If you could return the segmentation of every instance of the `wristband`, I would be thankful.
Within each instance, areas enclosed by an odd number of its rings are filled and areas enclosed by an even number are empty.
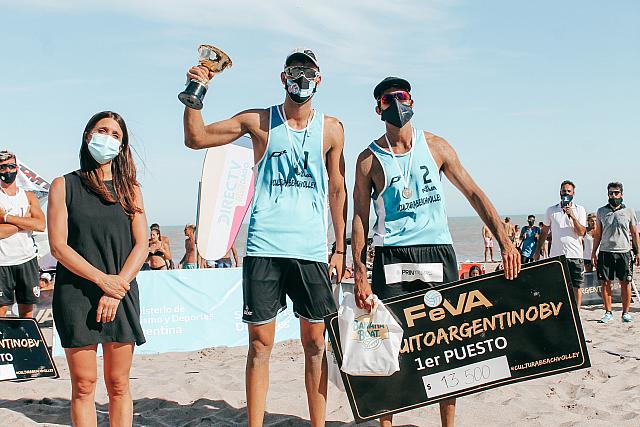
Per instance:
[[[3,223],[6,224],[7,222],[7,217],[9,214],[10,213],[5,213],[4,217],[3,218]]]
[[[342,255],[346,254],[346,251],[342,251],[336,250],[335,253],[338,254],[344,254]]]

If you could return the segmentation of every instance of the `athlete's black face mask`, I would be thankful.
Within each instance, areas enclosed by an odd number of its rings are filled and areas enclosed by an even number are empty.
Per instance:
[[[394,99],[392,103],[389,106],[389,107],[382,111],[380,119],[398,128],[401,128],[412,119],[413,113],[412,107],[402,103],[398,100]]]
[[[609,198],[608,201],[611,206],[616,207],[617,207],[622,204],[623,200],[623,198],[619,197],[621,198]]]
[[[528,220],[528,222],[529,226],[533,226],[535,222],[535,220]]]
[[[9,185],[13,183],[15,180],[17,176],[17,171],[13,172],[4,172],[0,173],[0,178],[4,183]]]
[[[288,95],[292,101],[299,104],[303,104],[310,100],[316,92],[316,88],[317,89],[315,80],[309,80],[303,76],[298,77],[300,78],[294,79],[287,79],[285,85],[285,89]]]

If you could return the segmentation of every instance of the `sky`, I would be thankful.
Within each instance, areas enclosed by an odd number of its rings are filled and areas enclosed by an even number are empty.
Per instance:
[[[197,61],[197,45],[209,42],[230,54],[234,65],[211,83],[202,114],[207,124],[243,110],[282,103],[285,95],[279,76],[287,53],[298,46],[310,47],[317,53],[324,79],[313,101],[317,109],[344,122],[347,189],[352,193],[356,155],[384,132],[384,126],[374,111],[373,86],[389,74],[409,79],[415,103],[413,125],[444,137],[456,149],[464,165],[503,216],[541,212],[558,201],[559,182],[568,178],[576,183],[576,202],[593,211],[606,202],[606,184],[612,180],[624,182],[627,205],[640,208],[639,158],[640,114],[640,1],[518,1],[501,0],[337,1],[309,1],[113,0],[106,2],[79,0],[0,0],[0,147],[15,151],[19,158],[49,180],[79,168],[78,154],[84,125],[95,112],[109,109],[121,113],[128,125],[149,221],[173,226],[195,221],[197,188],[205,152],[187,149],[183,144],[182,107],[176,96],[184,87],[187,69]],[[474,216],[473,209],[454,187],[445,185],[449,216]]]

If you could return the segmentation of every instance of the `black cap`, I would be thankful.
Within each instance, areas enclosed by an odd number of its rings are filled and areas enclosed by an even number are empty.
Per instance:
[[[306,48],[297,48],[290,52],[287,56],[285,62],[285,67],[287,67],[294,59],[298,59],[304,61],[309,61],[313,63],[319,70],[319,66],[316,54],[310,49]]]
[[[378,100],[381,96],[384,91],[392,87],[396,87],[405,90],[410,93],[411,87],[410,83],[406,80],[398,77],[387,77],[375,86],[373,94],[375,99]]]

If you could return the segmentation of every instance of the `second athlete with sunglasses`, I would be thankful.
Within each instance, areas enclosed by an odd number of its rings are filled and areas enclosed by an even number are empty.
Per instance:
[[[246,110],[228,119],[205,126],[200,112],[186,107],[184,115],[185,144],[193,150],[229,144],[248,132],[253,142],[255,164],[255,191],[248,230],[247,255],[243,264],[243,321],[248,324],[249,344],[246,368],[246,382],[248,426],[262,426],[269,379],[269,360],[275,337],[275,316],[286,307],[285,294],[293,301],[293,310],[300,319],[301,339],[305,355],[305,382],[312,426],[323,426],[325,421],[327,385],[323,316],[336,311],[328,273],[336,269],[338,282],[343,277],[345,256],[345,228],[347,209],[343,156],[344,134],[342,124],[336,119],[312,109],[312,98],[322,80],[316,56],[310,49],[297,49],[287,56],[281,78],[286,94],[284,103],[267,108]],[[331,212],[337,247],[327,266],[327,202]],[[214,76],[201,67],[192,67],[187,77],[206,83]]]
[[[437,284],[458,280],[457,263],[447,222],[441,172],[463,193],[497,239],[501,249],[505,274],[508,279],[514,279],[520,270],[520,255],[506,234],[500,218],[489,200],[463,167],[455,151],[444,139],[425,131],[414,129],[411,123],[413,101],[410,94],[411,87],[408,81],[395,77],[387,77],[374,88],[376,111],[385,123],[385,133],[369,145],[359,156],[357,161],[352,234],[356,301],[359,307],[370,309],[370,302],[366,299],[373,293],[382,299],[428,288]],[[369,224],[370,203],[373,199],[376,219],[373,229],[375,250],[372,285],[367,281],[366,258],[366,241]],[[439,403],[442,426],[454,426],[455,403],[454,399]],[[391,426],[391,416],[380,419],[381,426]]]

